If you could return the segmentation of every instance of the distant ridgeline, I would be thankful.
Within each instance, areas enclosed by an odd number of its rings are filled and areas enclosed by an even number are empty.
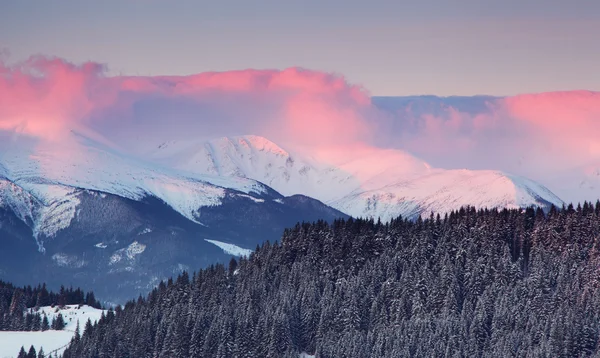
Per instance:
[[[62,287],[58,293],[47,290],[45,284],[34,288],[27,286],[22,288],[13,286],[12,284],[0,281],[0,331],[43,331],[51,329],[61,330],[64,326],[63,317],[59,314],[57,319],[49,321],[48,318],[36,312],[35,307],[54,306],[63,306],[71,304],[85,304],[97,308],[101,308],[100,302],[96,300],[93,292],[84,293],[81,289],[66,288]],[[30,310],[25,314],[26,308]]]
[[[80,340],[72,342],[63,357],[298,357],[302,352],[320,357],[397,357],[532,356],[573,357],[598,354],[600,319],[600,204],[586,204],[575,209],[571,206],[560,211],[553,208],[546,214],[541,210],[480,210],[465,208],[446,216],[414,221],[399,219],[383,224],[368,220],[339,220],[330,225],[324,222],[298,225],[285,231],[281,243],[265,244],[247,259],[232,261],[229,267],[215,265],[190,277],[185,273],[173,281],[162,283],[145,298],[130,302],[85,331]]]

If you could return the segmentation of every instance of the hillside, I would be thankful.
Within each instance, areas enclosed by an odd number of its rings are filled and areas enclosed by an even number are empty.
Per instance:
[[[199,356],[222,357],[260,356],[265,357],[298,357],[302,352],[320,357],[527,356],[587,356],[599,353],[600,293],[597,271],[600,260],[600,203],[560,211],[552,210],[546,215],[540,210],[480,210],[466,208],[442,218],[412,221],[393,220],[386,224],[362,220],[335,221],[332,225],[322,222],[299,225],[285,232],[280,244],[266,244],[246,259],[231,262],[229,267],[217,265],[192,275],[185,273],[175,280],[161,283],[147,298],[131,302],[111,319],[102,322],[65,351],[65,358],[97,355],[177,357]]]

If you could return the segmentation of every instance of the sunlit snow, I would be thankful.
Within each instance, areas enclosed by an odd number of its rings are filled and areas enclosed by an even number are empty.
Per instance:
[[[300,155],[284,149],[265,138],[254,136],[227,137],[208,141],[172,141],[160,143],[139,158],[122,152],[116,147],[80,134],[74,133],[61,143],[45,143],[27,147],[29,142],[1,144],[3,172],[16,184],[0,180],[1,205],[12,207],[22,220],[33,220],[36,237],[51,236],[69,224],[77,214],[79,199],[75,188],[92,189],[138,200],[149,195],[155,196],[192,221],[202,224],[199,214],[202,207],[221,205],[227,189],[238,190],[238,197],[264,203],[260,196],[266,192],[265,184],[286,196],[300,194],[315,198],[351,216],[380,218],[385,221],[400,215],[411,217],[427,215],[431,212],[444,213],[468,204],[477,207],[523,207],[550,203],[561,207],[562,201],[544,187],[530,180],[497,171],[473,170],[448,170],[432,168],[427,163],[400,150],[362,149],[352,153],[337,153],[334,148],[318,159]],[[37,242],[43,252],[43,241]]]
[[[270,186],[284,195],[303,194],[317,199],[351,216],[380,218],[385,221],[400,215],[411,217],[428,214],[432,211],[442,214],[466,205],[471,205],[480,208],[506,207],[511,208],[550,203],[560,206],[563,202],[544,187],[530,180],[496,171],[474,170],[446,170],[433,168],[423,161],[404,152],[396,150],[362,150],[347,156],[348,160],[340,161],[334,166],[326,161],[307,158],[283,149],[266,139],[258,136],[244,136],[222,138],[207,142],[170,142],[148,154],[159,163],[169,164],[179,169],[203,175],[237,176],[254,179]],[[343,154],[333,152],[327,155],[338,158]]]

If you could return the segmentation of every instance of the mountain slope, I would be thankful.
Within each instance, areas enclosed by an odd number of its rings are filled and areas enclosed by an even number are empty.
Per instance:
[[[334,164],[292,153],[261,137],[247,136],[188,143],[169,142],[142,156],[125,153],[114,144],[84,131],[70,133],[59,142],[41,142],[22,137],[0,143],[0,233],[3,239],[0,254],[0,272],[16,283],[72,284],[93,290],[107,299],[120,300],[145,292],[161,279],[185,269],[193,269],[228,260],[231,256],[222,249],[236,246],[236,252],[247,252],[266,240],[278,240],[283,230],[299,221],[330,220],[348,215],[379,218],[386,221],[399,215],[410,218],[435,212],[442,213],[468,205],[479,207],[509,207],[561,205],[562,201],[543,187],[526,179],[492,171],[444,170],[432,168],[426,163],[403,152],[391,150],[370,150],[346,154],[346,160]]]
[[[247,193],[264,193],[269,190],[263,185],[254,181],[237,177],[200,176],[196,175],[191,177],[179,171],[130,156],[106,144],[77,132],[70,132],[60,143],[32,142],[21,140],[0,145],[1,156],[0,160],[4,166],[7,177],[46,204],[67,194],[58,187],[73,187],[101,191],[136,200],[149,195],[158,197],[190,220],[195,220],[195,211],[202,206],[218,205],[225,194],[222,188],[228,188]]]
[[[284,229],[300,221],[329,220],[347,216],[314,199],[300,196],[285,197],[263,184],[249,178],[199,175],[163,166],[124,154],[109,144],[73,132],[62,143],[37,143],[21,140],[0,143],[3,176],[0,180],[0,274],[18,284],[35,284],[43,281],[53,286],[71,284],[94,290],[105,299],[119,302],[147,291],[159,280],[185,269],[195,269],[219,262],[227,262],[232,256],[206,239],[250,250],[266,240],[277,241]]]
[[[359,217],[380,217],[384,222],[396,217],[399,213],[406,217],[413,218],[420,215],[428,215],[432,213],[446,213],[464,206],[473,206],[479,208],[514,208],[534,206],[548,207],[553,204],[561,205],[562,201],[548,190],[540,185],[525,178],[513,176],[496,171],[442,170],[436,170],[427,175],[410,180],[401,181],[391,184],[379,189],[355,192],[340,200],[329,204],[352,216]]]
[[[437,212],[442,214],[466,205],[472,205],[479,208],[488,207],[515,207],[562,205],[562,201],[546,188],[530,180],[496,171],[446,170],[431,168],[428,164],[401,151],[391,150],[374,150],[348,155],[349,159],[336,165],[329,164],[288,152],[265,138],[254,136],[244,136],[219,139],[207,142],[189,143],[170,142],[159,145],[148,157],[163,165],[169,163],[176,168],[200,175],[219,175],[225,177],[249,178],[262,182],[287,195],[301,194],[313,197],[349,215],[379,218],[386,221],[399,215],[413,218],[423,213]]]
[[[61,198],[69,198],[68,187],[83,188],[110,193],[135,200],[148,196],[159,198],[187,218],[200,224],[198,213],[200,208],[220,205],[225,197],[225,188],[260,197],[274,190],[286,196],[299,194],[317,199],[349,215],[379,218],[386,221],[399,215],[410,217],[431,212],[444,213],[468,204],[478,207],[523,207],[533,205],[547,207],[552,204],[560,206],[564,203],[546,188],[527,179],[495,171],[446,170],[433,168],[423,161],[399,150],[363,149],[335,156],[341,159],[327,161],[290,152],[265,138],[251,135],[190,142],[172,141],[160,143],[151,151],[135,155],[125,154],[119,147],[89,133],[72,132],[60,145],[40,143],[24,148],[20,145],[4,146],[2,163],[7,176],[47,206],[54,202],[58,202],[65,217],[60,223],[68,222],[69,209],[66,204],[77,205],[72,199],[62,203]],[[39,230],[53,232],[55,225],[38,225]]]
[[[22,221],[9,206],[0,206],[0,236],[2,247],[0,251],[0,274],[18,284],[36,284],[44,281],[52,287],[71,285],[93,290],[106,301],[120,302],[148,291],[158,282],[184,270],[193,270],[219,262],[228,262],[232,255],[207,239],[249,250],[266,240],[274,241],[279,239],[284,229],[300,221],[331,220],[345,215],[311,198],[297,196],[284,197],[274,192],[259,198],[229,189],[223,189],[224,195],[220,205],[199,208],[196,221],[192,221],[158,198],[150,196],[135,200],[107,193],[82,189],[70,188],[72,201],[77,203],[73,208],[73,215],[68,217],[68,225],[61,221],[61,216]],[[60,221],[56,231],[39,230],[38,225],[46,225]],[[32,212],[44,212],[50,209],[37,202]]]
[[[159,285],[148,297],[129,304],[110,321],[101,323],[65,351],[65,358],[90,356],[99,351],[107,355],[146,357],[299,357],[303,351],[317,357],[369,357],[386,358],[409,357],[596,357],[600,353],[598,324],[600,313],[600,288],[598,284],[600,215],[600,203],[572,210],[554,211],[549,215],[530,209],[476,211],[471,207],[455,212],[447,218],[421,221],[395,220],[386,224],[357,219],[338,221],[333,225],[319,223],[297,226],[286,231],[280,245],[265,245],[248,259],[239,260],[235,267],[218,266]]]

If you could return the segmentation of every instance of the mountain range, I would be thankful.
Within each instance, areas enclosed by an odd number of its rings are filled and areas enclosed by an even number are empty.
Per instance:
[[[562,201],[545,187],[528,179],[496,171],[450,170],[437,169],[401,150],[382,150],[362,151],[356,157],[349,153],[348,160],[335,164],[289,151],[263,137],[252,135],[220,138],[208,141],[164,141],[143,153],[126,152],[113,143],[91,132],[71,130],[58,141],[48,142],[21,136],[6,138],[0,144],[0,231],[3,249],[0,254],[0,274],[17,283],[46,282],[51,285],[68,284],[94,289],[101,298],[118,302],[149,290],[160,280],[179,272],[229,260],[231,256],[248,252],[265,240],[278,241],[283,230],[299,221],[332,220],[349,216],[388,220],[400,215],[411,218],[432,213],[444,213],[464,206],[516,208],[520,207],[562,205]]]
[[[287,151],[264,137],[248,136],[221,138],[206,142],[192,142],[182,143],[174,141],[162,143],[147,155],[154,161],[198,176],[207,175],[229,178],[249,178],[265,184],[285,195],[303,194],[317,199],[351,216],[379,218],[385,222],[400,215],[412,218],[422,214],[443,213],[468,205],[479,207],[515,207],[562,205],[562,201],[545,187],[526,178],[490,170],[446,170],[433,168],[425,162],[401,150],[377,150],[361,151],[357,156],[349,152],[349,159],[338,165],[331,165]]]

